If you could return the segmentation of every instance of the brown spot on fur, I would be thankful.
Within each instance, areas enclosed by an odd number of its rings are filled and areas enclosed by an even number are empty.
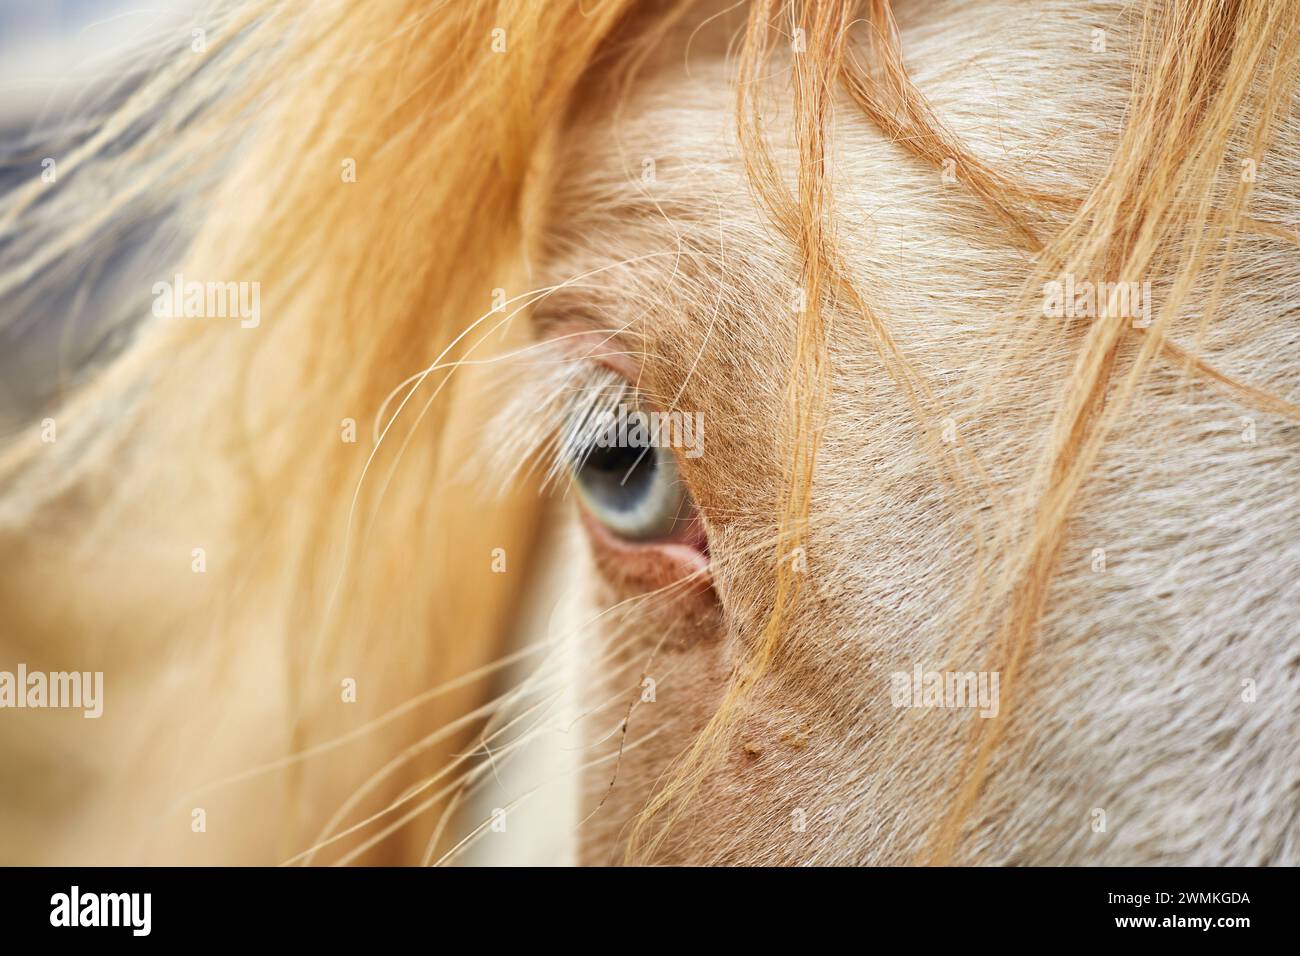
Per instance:
[[[810,745],[811,729],[810,724],[802,723],[797,729],[784,731],[779,737],[780,742],[794,749],[805,749]]]

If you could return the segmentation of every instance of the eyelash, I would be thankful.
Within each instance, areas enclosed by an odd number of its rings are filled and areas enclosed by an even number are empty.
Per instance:
[[[548,460],[547,486],[564,479],[578,454],[589,451],[591,434],[587,430],[603,413],[616,411],[620,405],[635,405],[637,393],[633,385],[620,375],[591,361],[581,361],[574,382],[562,395],[558,412],[558,424]]]
[[[591,358],[575,358],[556,343],[545,343],[528,351],[525,364],[509,361],[500,366],[503,378],[499,388],[513,395],[488,425],[495,440],[491,443],[496,450],[490,465],[504,487],[540,470],[542,492],[569,491],[569,473],[576,436],[572,433],[573,423],[588,420],[623,403],[636,403],[639,392],[625,377]]]

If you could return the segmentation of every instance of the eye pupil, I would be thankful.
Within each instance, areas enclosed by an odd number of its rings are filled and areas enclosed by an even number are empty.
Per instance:
[[[602,472],[616,472],[623,476],[634,469],[646,468],[654,469],[657,457],[651,448],[629,447],[595,447],[588,452],[583,467]]]
[[[592,504],[621,512],[631,512],[643,503],[653,490],[659,455],[658,449],[639,447],[598,447],[591,448],[577,465],[576,478]]]

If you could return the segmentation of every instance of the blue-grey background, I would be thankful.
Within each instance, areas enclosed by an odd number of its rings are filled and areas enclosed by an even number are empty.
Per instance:
[[[163,51],[187,45],[199,0],[0,0],[0,200],[14,189],[40,178],[43,158],[60,159],[96,130],[103,118],[145,75]],[[129,210],[27,286],[0,298],[0,437],[31,425],[75,386],[96,362],[117,350],[137,323],[112,311],[136,287],[141,270],[157,271],[166,264],[159,250],[174,246],[176,224],[167,220],[167,197],[153,197]],[[40,230],[91,212],[89,200],[78,200],[77,208],[56,210],[38,203],[9,234],[0,235],[0,271],[30,255],[30,241],[40,241]],[[103,181],[101,185],[100,196],[112,193],[119,184]],[[57,190],[65,191],[72,180],[61,177]]]

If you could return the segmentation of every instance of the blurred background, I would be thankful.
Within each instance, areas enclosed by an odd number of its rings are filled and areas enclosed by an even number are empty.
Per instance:
[[[120,66],[122,55],[169,26],[183,27],[198,5],[198,0],[153,0],[147,3],[128,0],[0,0],[0,122],[6,123],[5,134],[12,132],[11,124],[34,120],[45,110],[59,110],[62,98],[73,97],[104,70]]]
[[[58,162],[96,130],[102,117],[133,90],[166,53],[189,43],[202,0],[0,0],[0,196],[43,177],[54,160],[53,173],[59,173]],[[165,219],[166,209],[139,203],[114,220],[113,226],[52,266],[76,281],[32,282],[32,296],[18,296],[5,307],[15,312],[0,322],[0,439],[38,419],[90,366],[117,351],[135,326],[134,315],[111,314],[102,304],[121,299],[120,283],[146,255],[157,261],[160,253],[183,239],[178,224]],[[115,195],[114,183],[101,183],[104,201]],[[0,263],[8,265],[5,239],[0,238]]]

